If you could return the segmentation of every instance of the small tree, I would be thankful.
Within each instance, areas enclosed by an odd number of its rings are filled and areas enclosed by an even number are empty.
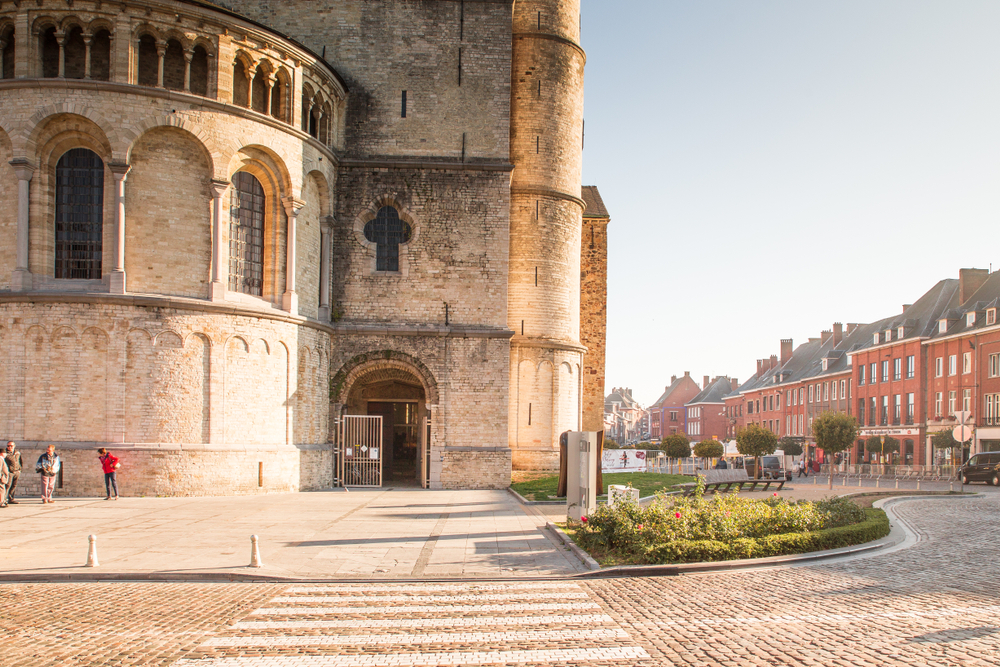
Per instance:
[[[687,436],[681,433],[676,433],[667,436],[662,439],[660,445],[660,449],[665,453],[668,458],[675,459],[687,458],[691,456],[691,449],[690,442]]]
[[[618,444],[613,438],[605,437],[604,444],[603,448],[608,450],[615,449],[620,449]]]
[[[724,445],[716,440],[712,439],[710,440],[704,440],[696,444],[693,449],[694,455],[704,459],[717,458],[722,456],[725,450]]]
[[[890,436],[870,437],[865,443],[865,449],[866,453],[878,455],[879,464],[883,463],[883,456],[893,453],[898,452],[900,448],[900,444],[898,440]]]
[[[846,450],[852,446],[857,437],[858,425],[856,418],[843,413],[825,412],[813,421],[812,430],[818,447],[824,450],[825,454],[833,455]],[[832,491],[832,470],[829,480],[829,487]]]
[[[933,433],[931,440],[932,446],[936,449],[949,450],[949,456],[954,462],[954,450],[962,445],[954,437],[951,428]]]
[[[754,456],[754,462],[755,477],[760,477],[759,457],[772,454],[777,449],[777,435],[755,423],[751,423],[739,431],[736,436],[738,452],[744,456]]]
[[[800,456],[804,451],[800,439],[789,436],[783,436],[778,442],[778,449],[780,449],[787,455],[794,457]]]

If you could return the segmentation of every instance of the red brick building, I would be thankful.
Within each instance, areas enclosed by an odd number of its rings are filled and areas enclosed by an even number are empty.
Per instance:
[[[687,417],[685,405],[701,392],[701,388],[690,376],[690,372],[686,370],[683,377],[672,376],[671,381],[659,399],[649,407],[650,423],[650,436],[654,441],[675,433],[687,433]]]
[[[713,439],[723,441],[727,439],[728,421],[726,417],[724,397],[736,389],[738,385],[737,380],[726,377],[718,377],[712,380],[705,376],[702,391],[686,404],[687,420],[687,434],[692,442]]]

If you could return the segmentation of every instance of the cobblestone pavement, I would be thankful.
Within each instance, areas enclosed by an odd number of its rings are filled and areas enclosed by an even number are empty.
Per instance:
[[[518,664],[531,665],[1000,665],[1000,548],[996,538],[1000,517],[1000,494],[984,498],[907,501],[897,511],[921,537],[914,546],[876,555],[807,566],[667,578],[531,581],[315,584],[11,584],[0,586],[0,665],[162,665],[166,667],[247,667]]]

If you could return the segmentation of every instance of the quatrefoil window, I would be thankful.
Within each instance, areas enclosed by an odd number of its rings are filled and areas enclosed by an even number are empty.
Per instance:
[[[376,271],[399,271],[399,245],[408,242],[411,237],[411,228],[409,224],[399,218],[398,212],[394,207],[386,206],[378,210],[375,218],[367,222],[364,228],[364,235],[367,240],[377,245],[376,262]]]

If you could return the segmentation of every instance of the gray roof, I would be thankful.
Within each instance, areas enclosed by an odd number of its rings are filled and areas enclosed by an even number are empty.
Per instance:
[[[930,338],[936,338],[971,332],[986,326],[985,310],[992,308],[1000,308],[1000,272],[993,272],[979,289],[971,295],[965,304],[957,305],[942,313],[935,320]],[[940,333],[936,322],[945,317],[950,320],[946,333]],[[966,315],[971,312],[976,312],[975,324],[968,326]]]
[[[586,208],[583,215],[584,218],[610,218],[610,215],[596,186],[582,186],[582,198],[586,204]]]
[[[637,401],[632,397],[630,392],[624,391],[617,388],[605,398],[605,410],[606,412],[610,411],[609,406],[614,403],[619,403],[625,408],[641,409]]]
[[[727,377],[720,377],[715,379],[686,405],[705,403],[715,403],[722,404],[724,397],[733,391],[731,380]]]

